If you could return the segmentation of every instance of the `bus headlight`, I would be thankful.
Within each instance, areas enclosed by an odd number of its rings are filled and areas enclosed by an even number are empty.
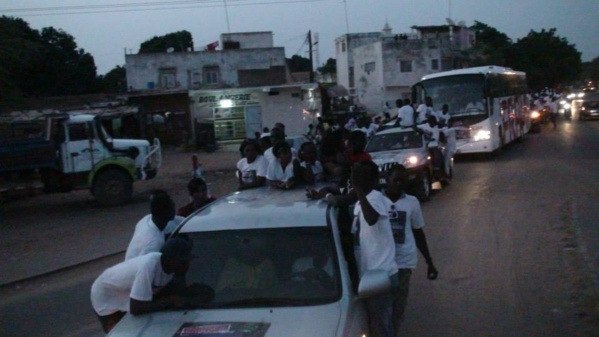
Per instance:
[[[536,119],[540,117],[540,113],[539,112],[535,110],[536,111],[532,111],[531,116],[532,119]]]
[[[473,138],[475,142],[476,141],[489,140],[491,137],[491,132],[488,130],[480,130],[476,132]]]

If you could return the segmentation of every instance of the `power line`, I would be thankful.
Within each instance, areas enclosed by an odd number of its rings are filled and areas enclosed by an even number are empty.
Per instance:
[[[20,14],[21,17],[32,16],[42,16],[61,15],[84,14],[108,13],[123,12],[138,12],[143,11],[164,10],[200,8],[223,7],[222,0],[188,0],[186,1],[143,3],[118,4],[106,5],[67,6],[59,7],[32,8],[24,9],[0,9],[0,13],[15,12],[25,12],[25,14]],[[230,7],[255,6],[261,6],[300,3],[318,2],[331,1],[329,0],[297,0],[260,2],[242,3],[249,0],[227,0],[239,3],[227,4]],[[27,14],[27,12],[52,12],[50,13]],[[130,8],[133,7],[140,7],[157,6],[154,8]],[[201,4],[185,6],[186,3],[199,3]],[[174,7],[162,7],[174,5]],[[113,8],[122,8],[120,9],[111,9]],[[91,9],[88,11],[85,9]]]

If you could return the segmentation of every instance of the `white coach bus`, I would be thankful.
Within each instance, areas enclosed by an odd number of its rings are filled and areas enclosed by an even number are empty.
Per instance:
[[[426,75],[412,87],[412,94],[414,102],[418,105],[424,102],[426,97],[431,97],[434,111],[440,111],[443,104],[448,104],[451,117],[450,122],[456,130],[456,137],[457,143],[456,154],[465,153],[489,153],[500,149],[505,145],[521,137],[530,130],[531,122],[528,110],[528,89],[525,73],[504,67],[494,66],[483,66],[449,71]]]

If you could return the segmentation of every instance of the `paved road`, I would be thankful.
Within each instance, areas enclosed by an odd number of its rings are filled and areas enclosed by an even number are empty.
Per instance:
[[[456,165],[456,178],[450,187],[435,194],[432,200],[423,206],[430,246],[441,275],[435,282],[425,280],[425,271],[421,268],[414,272],[405,325],[403,329],[404,335],[417,336],[548,336],[599,335],[596,292],[598,288],[590,269],[599,263],[599,227],[595,226],[599,217],[599,210],[594,206],[599,192],[599,150],[593,143],[599,133],[599,122],[561,124],[558,131],[546,129],[540,134],[530,135],[522,143],[511,146],[496,160],[477,159],[459,160]],[[123,258],[119,255],[25,282],[19,282],[0,288],[0,336],[98,336],[101,332],[89,305],[89,285],[104,268]],[[111,240],[128,240],[130,233],[122,232]]]
[[[542,133],[528,135],[524,142],[508,147],[497,160],[462,160],[456,166],[456,179],[449,188],[437,194],[431,202],[424,205],[426,229],[441,276],[434,283],[424,279],[424,270],[420,269],[414,274],[403,336],[584,336],[599,335],[596,271],[599,260],[599,210],[596,206],[599,194],[599,151],[596,142],[599,136],[599,122],[573,122],[561,121],[558,130],[543,128]]]

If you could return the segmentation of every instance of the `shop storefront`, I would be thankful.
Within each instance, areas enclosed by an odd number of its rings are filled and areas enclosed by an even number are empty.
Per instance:
[[[285,123],[287,135],[300,135],[304,133],[307,125],[314,122],[321,112],[320,96],[316,84],[305,84],[269,87],[217,90],[204,90],[190,91],[192,123],[194,127],[194,136],[201,144],[208,133],[218,142],[239,142],[247,138],[253,138],[256,132],[261,133],[264,126],[270,128],[277,122]]]

